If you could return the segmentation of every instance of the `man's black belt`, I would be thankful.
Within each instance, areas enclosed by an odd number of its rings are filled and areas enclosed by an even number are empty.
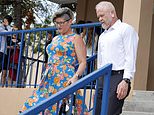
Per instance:
[[[113,75],[122,74],[124,73],[124,70],[112,70],[111,74]]]

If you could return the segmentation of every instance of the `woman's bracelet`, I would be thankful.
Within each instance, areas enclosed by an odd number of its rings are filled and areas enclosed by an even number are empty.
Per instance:
[[[75,73],[75,75],[79,80],[79,74]]]

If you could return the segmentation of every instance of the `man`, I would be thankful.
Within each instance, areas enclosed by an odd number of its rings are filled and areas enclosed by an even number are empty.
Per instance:
[[[7,66],[8,64],[6,63],[8,63],[7,48],[7,42],[9,42],[9,39],[12,37],[10,36],[0,36],[0,73],[2,70],[1,80],[2,88],[4,85],[6,80],[7,68],[8,70]],[[11,29],[10,25],[13,19],[11,16],[8,15],[4,17],[2,24],[0,27],[0,32],[5,32],[12,31],[12,27]]]
[[[115,8],[111,2],[103,1],[96,5],[96,13],[99,20],[102,24],[102,28],[106,30],[100,35],[98,45],[98,57],[97,62],[98,60],[97,67],[99,68],[103,66],[108,63],[112,63],[113,64],[110,82],[109,102],[108,109],[108,114],[106,115],[118,115],[122,113],[122,109],[124,102],[124,100],[128,95],[130,91],[131,79],[133,78],[135,71],[136,58],[138,42],[138,36],[133,27],[125,23],[121,22],[118,18],[116,14]],[[96,110],[95,115],[100,115],[101,109],[101,101],[103,86],[103,78],[100,78],[99,83],[99,88],[96,106]]]

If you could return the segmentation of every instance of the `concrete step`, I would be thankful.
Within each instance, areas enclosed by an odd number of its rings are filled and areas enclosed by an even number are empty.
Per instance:
[[[154,101],[150,101],[136,100],[137,101],[131,100],[126,100],[124,104],[123,110],[126,111],[132,111],[147,112],[154,112]]]
[[[128,98],[130,99],[125,100],[124,106],[123,109],[123,114],[121,115],[154,115],[154,91],[146,91],[138,90],[134,90],[132,94],[132,97]]]
[[[131,99],[134,100],[142,100],[147,101],[145,100],[149,101],[147,100],[151,101],[154,101],[154,91],[146,91],[138,90],[134,90],[132,94],[132,95]]]
[[[142,112],[130,111],[122,111],[124,112],[120,115],[154,115],[154,112],[150,113],[152,112]]]

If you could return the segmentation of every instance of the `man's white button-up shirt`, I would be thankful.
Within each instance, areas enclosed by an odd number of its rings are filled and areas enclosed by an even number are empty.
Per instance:
[[[106,30],[100,35],[98,43],[98,52],[97,67],[99,68],[105,65],[105,64],[112,63],[113,65],[112,70],[124,70],[124,73],[123,78],[129,78],[129,79],[133,78],[135,70],[136,60],[137,49],[138,43],[138,35],[132,26],[129,25],[120,21],[121,20],[117,20],[116,23],[107,30]]]

